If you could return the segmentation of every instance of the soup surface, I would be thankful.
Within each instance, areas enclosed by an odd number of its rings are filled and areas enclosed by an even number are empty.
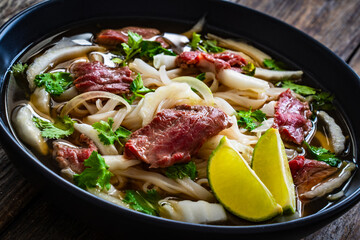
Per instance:
[[[329,206],[343,196],[347,184],[356,167],[350,136],[346,123],[334,105],[332,94],[322,90],[299,69],[295,69],[248,43],[237,39],[224,38],[203,30],[202,21],[187,32],[168,32],[148,27],[132,26],[106,28],[90,27],[63,32],[42,41],[27,51],[14,65],[10,74],[7,95],[8,114],[15,134],[44,164],[78,186],[102,198],[124,207],[152,215],[181,221],[206,224],[247,225],[255,222],[270,223],[289,220],[312,214]]]

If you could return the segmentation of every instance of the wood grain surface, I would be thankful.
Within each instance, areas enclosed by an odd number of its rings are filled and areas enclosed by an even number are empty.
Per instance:
[[[34,186],[23,177],[14,166],[0,145],[0,239],[104,239],[103,233],[90,227],[87,223],[82,222],[75,217],[63,212],[52,205],[43,189]],[[332,50],[352,67],[360,75],[360,0],[294,0],[275,0],[271,1],[263,0],[239,0],[233,1],[268,14],[288,23],[303,31],[316,39]],[[327,239],[345,240],[360,239],[360,202],[341,217],[318,231],[305,238],[305,240],[314,240]],[[0,25],[22,10],[42,0],[0,0]]]

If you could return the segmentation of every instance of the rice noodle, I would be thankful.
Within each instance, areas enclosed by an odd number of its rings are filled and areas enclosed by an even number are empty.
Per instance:
[[[182,193],[191,197],[198,200],[213,201],[215,197],[211,193],[201,186],[191,180],[190,181],[184,180],[175,181],[175,180],[168,178],[161,174],[154,172],[146,171],[133,167],[131,167],[124,170],[116,170],[112,173],[119,175],[124,176],[131,178],[149,182],[152,184],[157,186],[167,192],[175,194]]]
[[[269,55],[254,47],[244,42],[236,41],[235,41],[231,39],[224,39],[215,35],[211,34],[207,34],[208,38],[211,39],[216,40],[220,46],[227,48],[233,49],[234,50],[243,52],[248,55],[257,62],[260,66],[264,66],[263,63],[265,59],[273,59]]]

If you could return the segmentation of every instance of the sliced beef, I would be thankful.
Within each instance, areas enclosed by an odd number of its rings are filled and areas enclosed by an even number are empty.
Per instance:
[[[71,144],[66,142],[58,141],[53,142],[53,155],[57,162],[58,162],[61,169],[69,167],[76,173],[81,173],[85,168],[83,164],[84,160],[88,159],[93,151],[97,151],[97,148],[93,141],[87,137],[83,133],[79,137],[79,143],[85,147],[77,147]]]
[[[199,51],[190,51],[188,52],[183,52],[177,56],[176,61],[177,66],[184,68],[188,68],[195,67],[199,68],[204,72],[211,72],[216,73],[223,69],[232,69],[241,72],[241,68],[246,65],[246,60],[239,55],[234,53],[228,52],[219,53],[215,54],[206,53]]]
[[[125,156],[129,158],[137,158],[149,164],[151,168],[164,167],[168,167],[176,163],[182,163],[190,161],[191,156],[197,153],[204,142],[224,129],[232,125],[231,120],[228,115],[216,108],[208,106],[197,106],[181,105],[171,109],[167,109],[163,110],[157,114],[150,124],[134,132],[128,141],[125,146]]]
[[[145,28],[129,26],[130,27],[126,27],[119,29],[106,29],[101,31],[98,35],[96,39],[96,42],[100,44],[106,45],[115,46],[122,43],[127,43],[128,41],[128,32],[130,31],[136,33],[140,35],[145,39],[150,39],[160,34],[160,32],[158,29],[150,28]],[[162,37],[158,37],[154,40],[162,44],[162,46],[166,48],[170,46],[168,44]]]
[[[279,95],[279,99],[275,107],[274,123],[273,127],[278,129],[281,136],[284,141],[292,142],[299,145],[302,143],[306,135],[312,127],[312,123],[309,119],[311,115],[311,111],[307,102],[302,102],[295,97],[292,93],[290,89],[289,89]]]
[[[102,62],[80,62],[75,64],[71,69],[72,75],[73,73],[76,79],[74,82],[75,86],[80,92],[99,91],[105,91],[110,92],[116,94],[121,94],[130,92],[130,85],[133,80],[131,76],[131,70],[127,66],[125,67],[110,68],[101,63]]]
[[[293,180],[297,190],[298,196],[302,201],[302,194],[303,194],[311,190],[315,186],[325,181],[335,173],[338,171],[338,168],[332,167],[326,163],[321,161],[305,159],[304,156],[298,156],[289,162],[289,166],[292,174]]]

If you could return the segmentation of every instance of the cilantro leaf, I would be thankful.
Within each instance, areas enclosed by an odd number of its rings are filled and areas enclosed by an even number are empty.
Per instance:
[[[196,33],[197,32],[193,32],[192,38],[190,43],[189,44],[190,47],[194,50],[201,50],[204,52],[208,52],[217,53],[225,51],[225,49],[217,46],[217,41],[215,40],[203,40],[201,39],[201,35]]]
[[[317,94],[312,96],[312,100],[311,102],[315,110],[330,110],[334,108],[333,104],[332,103],[334,99],[334,96],[328,92],[321,92]]]
[[[130,85],[130,91],[132,92],[132,96],[129,98],[126,97],[126,95],[123,95],[124,99],[131,104],[132,104],[136,97],[142,97],[143,99],[144,95],[141,95],[149,92],[153,92],[154,90],[147,88],[143,85],[143,82],[140,74],[138,73],[137,77],[136,77]]]
[[[333,104],[332,103],[334,99],[334,97],[331,93],[321,91],[311,87],[302,85],[296,84],[288,80],[283,80],[285,81],[280,82],[275,85],[280,86],[283,88],[289,88],[295,92],[304,96],[310,96],[310,101],[312,105],[315,110],[330,110],[334,108]]]
[[[122,146],[123,145],[120,141],[120,139],[124,139],[128,137],[131,133],[132,132],[120,126],[115,132],[112,130],[112,126],[114,122],[113,118],[108,118],[108,122],[103,121],[97,122],[92,125],[94,129],[98,131],[99,135],[98,136],[101,142],[105,145],[109,145],[114,144],[115,140],[116,141]]]
[[[245,74],[250,76],[254,76],[256,68],[255,67],[253,63],[249,63],[243,67],[242,66],[242,70]]]
[[[206,73],[204,72],[199,74],[195,77],[198,79],[202,81],[204,81],[206,79],[205,75],[206,77]]]
[[[151,60],[154,56],[162,53],[166,55],[170,55],[175,56],[176,54],[169,50],[162,47],[161,44],[161,43],[154,41],[143,41],[141,45],[141,51],[139,55],[140,57]]]
[[[160,200],[160,196],[157,192],[156,190],[152,189],[153,190],[148,190],[146,193],[141,191],[129,190],[126,191],[126,193],[125,197],[123,201],[128,204],[129,204],[131,208],[137,211],[145,213],[151,215],[155,216],[159,216],[159,206],[158,201]]]
[[[289,88],[295,92],[302,95],[311,95],[316,94],[316,89],[313,88],[308,86],[296,84],[288,80],[284,80],[281,84],[281,87],[284,88]]]
[[[38,129],[39,128],[41,131],[41,135],[46,138],[55,139],[57,139],[65,137],[70,135],[74,132],[74,128],[73,126],[75,122],[69,116],[65,116],[62,118],[58,117],[55,121],[54,123],[49,122],[36,117],[32,117],[34,118],[32,119]]]
[[[188,162],[190,163],[180,164],[176,164],[171,166],[166,169],[165,175],[170,178],[175,179],[182,179],[185,177],[190,177],[193,181],[197,176],[197,172],[195,163],[192,161]]]
[[[265,59],[263,62],[264,66],[272,70],[278,70],[280,71],[286,69],[286,65],[283,62],[274,60],[275,59]]]
[[[203,44],[204,48],[208,51],[207,52],[217,53],[225,51],[225,49],[221,47],[217,46],[217,41],[215,40],[205,40],[204,42],[203,40]]]
[[[76,185],[84,189],[90,188],[94,188],[98,186],[102,189],[106,188],[108,191],[111,187],[110,183],[110,179],[113,174],[108,170],[109,166],[105,162],[104,158],[97,152],[93,151],[88,159],[84,161],[85,170],[80,174],[76,174],[72,177]]]
[[[257,110],[253,112],[250,108],[249,111],[245,111],[241,110],[237,111],[237,115],[238,121],[239,126],[243,127],[249,131],[251,131],[257,127],[258,127],[262,124],[257,124],[254,122],[258,122],[260,123],[265,120],[266,120],[266,114],[261,111],[262,110]]]
[[[304,140],[304,143],[311,155],[316,160],[325,162],[331,166],[335,167],[339,165],[340,162],[341,164],[341,160],[335,156],[335,154],[324,148],[320,147],[311,146],[306,142]]]
[[[44,73],[36,76],[34,80],[35,84],[37,87],[41,87],[45,86],[45,90],[51,94],[52,95],[58,96],[62,93],[73,83],[73,79],[70,74],[71,73],[60,72],[57,72],[53,73]]]
[[[17,62],[19,63],[13,65],[11,69],[11,72],[16,79],[23,78],[25,75],[26,70],[27,70],[28,66],[25,62],[25,64],[22,64],[21,62]]]
[[[159,42],[155,41],[149,41],[143,40],[142,36],[136,33],[129,31],[128,34],[128,41],[127,43],[123,43],[121,44],[123,52],[124,52],[124,60],[120,62],[122,63],[123,64],[130,61],[132,59],[136,57],[140,57],[146,60],[152,60],[155,55],[163,53],[163,54],[168,55],[177,55],[170,50],[163,48]],[[119,55],[121,51],[115,51],[114,54]],[[116,58],[113,60],[119,62],[120,58]]]

